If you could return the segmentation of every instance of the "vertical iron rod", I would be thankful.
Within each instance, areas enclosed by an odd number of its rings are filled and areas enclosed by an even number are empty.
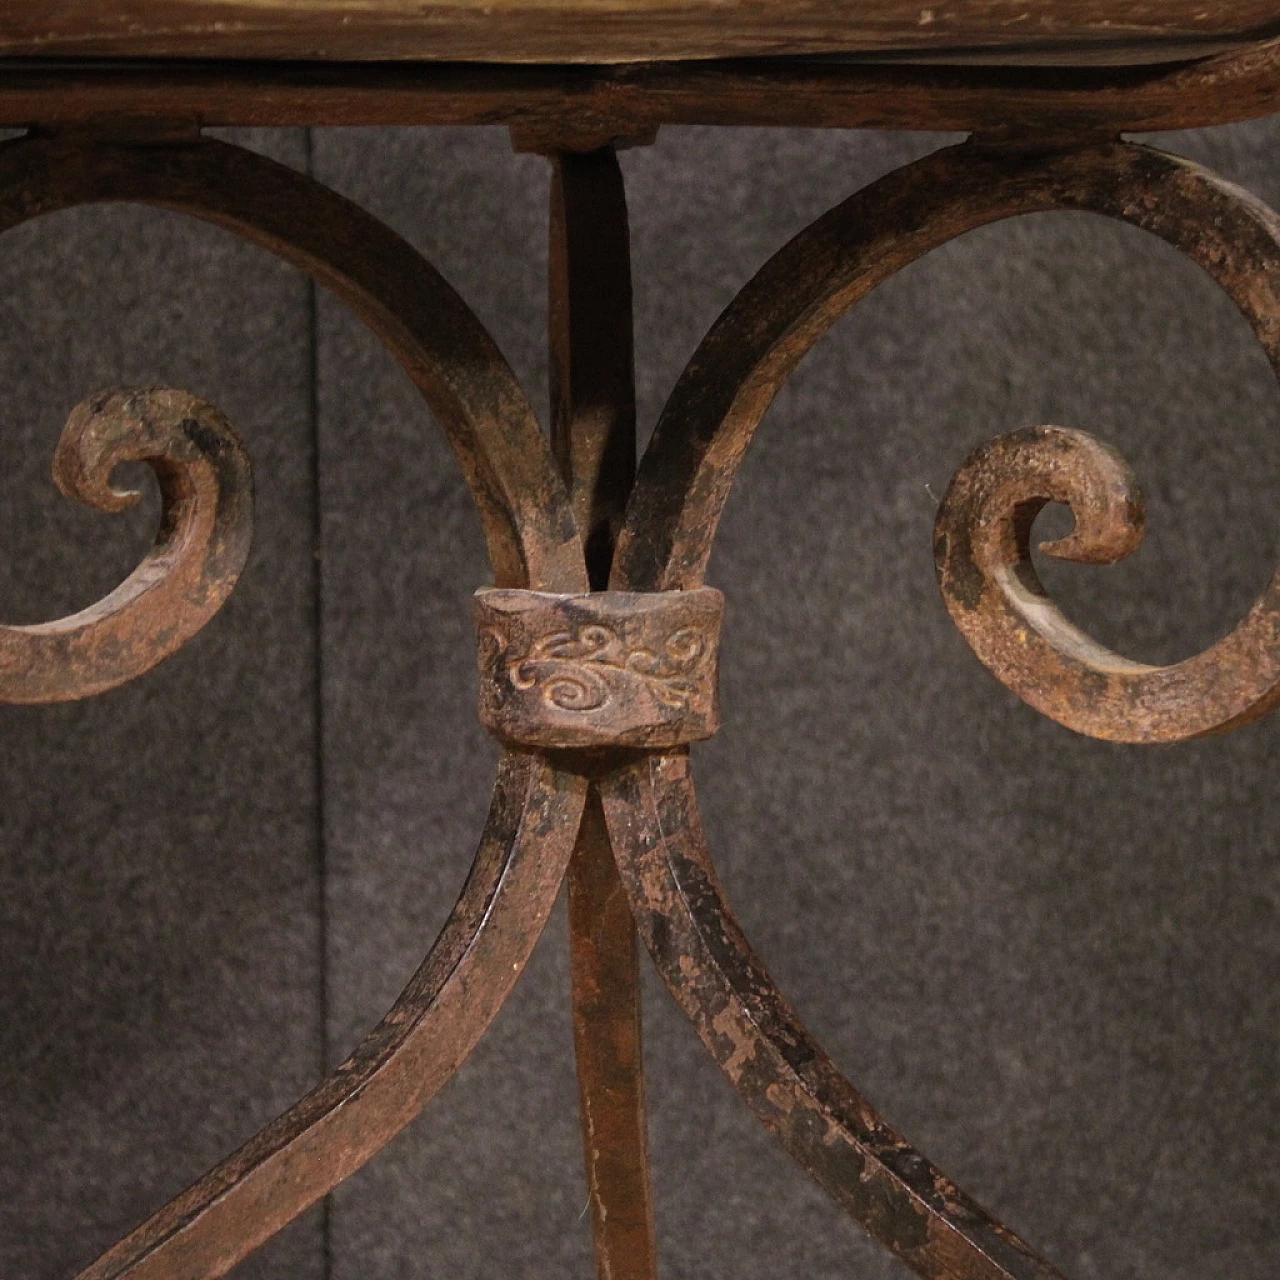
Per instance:
[[[553,448],[570,488],[575,517],[583,534],[591,588],[606,588],[615,542],[635,475],[636,443],[629,229],[622,175],[612,148],[590,153],[553,155],[549,269],[549,317]],[[592,786],[568,876],[573,1015],[587,1174],[599,1280],[654,1280],[656,1263],[643,1088],[640,999],[635,927],[614,862],[598,794]]]

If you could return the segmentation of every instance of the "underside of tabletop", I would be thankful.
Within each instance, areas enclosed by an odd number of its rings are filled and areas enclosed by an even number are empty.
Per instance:
[[[1280,0],[1016,0],[667,0],[94,0],[59,0],[41,5],[18,0],[0,6],[0,56],[136,57],[355,61],[374,60],[594,63],[795,55],[908,58],[937,61],[1080,64],[1160,62],[1211,53],[1280,33]]]

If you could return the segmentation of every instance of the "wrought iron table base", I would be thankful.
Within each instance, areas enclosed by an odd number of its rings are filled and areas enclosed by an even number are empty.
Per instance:
[[[1193,164],[1119,139],[1121,129],[1263,113],[1280,85],[1280,50],[1274,45],[1197,68],[1027,82],[972,73],[782,70],[755,90],[735,71],[654,72],[583,84],[494,75],[487,109],[553,164],[550,272],[551,438],[475,315],[416,251],[363,211],[310,179],[247,151],[201,136],[200,125],[225,119],[321,122],[329,111],[476,114],[482,90],[445,94],[318,74],[212,81],[206,72],[21,72],[0,94],[0,115],[49,122],[0,147],[0,229],[75,204],[130,200],[182,211],[229,229],[306,270],[367,322],[409,373],[453,444],[483,520],[495,583],[476,597],[482,720],[504,745],[490,813],[467,884],[432,950],[389,1013],[342,1065],[299,1103],[80,1274],[80,1280],[205,1280],[222,1275],[377,1153],[444,1086],[510,995],[567,878],[574,1019],[586,1161],[600,1277],[651,1280],[656,1271],[641,1069],[637,934],[711,1055],[780,1144],[872,1235],[930,1280],[1044,1280],[1059,1274],[909,1146],[834,1067],[757,960],[725,902],[698,815],[688,745],[715,732],[720,595],[703,584],[716,530],[738,466],[769,404],[807,350],[859,299],[918,257],[977,226],[1031,212],[1075,208],[1123,220],[1170,242],[1212,275],[1247,317],[1274,368],[1280,361],[1280,219],[1252,197]],[[1280,698],[1280,573],[1233,632],[1200,655],[1166,668],[1135,663],[1106,650],[1059,613],[1031,566],[1031,526],[1047,502],[1070,507],[1075,530],[1042,549],[1066,559],[1105,564],[1129,554],[1143,537],[1142,494],[1120,455],[1081,431],[1048,425],[996,438],[961,465],[941,506],[933,539],[945,607],[980,659],[1027,703],[1080,733],[1126,742],[1170,742],[1223,731],[1269,711]],[[825,123],[973,126],[978,132],[859,191],[785,245],[729,305],[686,367],[637,472],[627,208],[614,144],[644,140],[666,118],[790,120],[784,82],[826,77]],[[164,509],[154,547],[130,578],[97,605],[55,623],[0,628],[0,701],[45,702],[85,697],[137,677],[180,647],[221,607],[246,562],[252,517],[249,460],[219,412],[181,391],[145,388],[97,393],[72,413],[54,461],[65,494],[110,512],[137,497],[110,485],[117,463],[145,460],[159,479]],[[888,120],[894,87],[914,94],[911,120]]]

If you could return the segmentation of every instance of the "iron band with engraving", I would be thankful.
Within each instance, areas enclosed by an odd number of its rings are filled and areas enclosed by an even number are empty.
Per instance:
[[[712,737],[719,725],[718,654],[724,597],[717,589],[702,587],[686,591],[564,594],[508,589],[481,589],[474,598],[480,678],[480,721],[503,743],[551,749],[605,747],[667,748]]]

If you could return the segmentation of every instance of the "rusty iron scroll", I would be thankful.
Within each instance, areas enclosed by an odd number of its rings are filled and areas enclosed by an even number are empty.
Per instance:
[[[851,306],[900,269],[966,231],[1007,217],[1066,208],[1115,217],[1167,240],[1212,274],[1252,324],[1274,366],[1280,361],[1280,220],[1255,199],[1197,166],[1143,147],[1089,136],[1072,143],[983,138],[930,155],[859,192],[791,240],[743,289],[708,333],[671,395],[632,488],[635,431],[625,199],[613,150],[553,155],[551,289],[553,428],[549,443],[507,365],[466,305],[415,251],[364,212],[309,179],[241,149],[201,139],[122,142],[52,134],[0,146],[0,229],[68,205],[127,199],[179,210],[225,227],[304,268],[362,317],[407,369],[450,438],[484,521],[495,582],[476,596],[481,718],[504,746],[490,816],[463,895],[428,957],[384,1021],[311,1094],[82,1273],[79,1280],[213,1280],[385,1146],[449,1079],[511,992],[568,874],[575,1020],[586,1150],[600,1280],[653,1280],[656,1275],[643,1106],[635,932],[715,1061],[778,1140],[853,1218],[925,1280],[1061,1280],[1055,1269],[959,1189],[883,1120],[811,1037],[738,928],[719,883],[697,809],[688,747],[717,729],[716,664],[723,599],[704,582],[716,530],[741,460],[773,398],[808,350]],[[1077,525],[1046,552],[1094,564],[1116,560],[1138,545],[1144,518],[1139,487],[1118,453],[1079,430],[1043,425],[994,439],[961,465],[939,513],[934,545],[945,605],[981,661],[1032,706],[1084,734],[1135,742],[1170,741],[1226,730],[1280,702],[1280,574],[1227,638],[1185,663],[1153,668],[1110,653],[1072,625],[1049,599],[1029,559],[1032,522],[1047,502],[1066,503]],[[79,697],[133,677],[182,644],[219,607],[244,563],[249,529],[247,461],[217,411],[178,392],[146,390],[97,396],[73,414],[56,463],[65,490],[111,510],[128,498],[109,487],[116,461],[143,458],[157,471],[165,506],[156,547],[122,588],[86,613],[42,628],[0,628],[0,698]]]
[[[741,460],[768,407],[801,358],[841,315],[879,284],[926,253],[971,229],[1011,216],[1058,209],[1086,210],[1124,220],[1171,242],[1208,271],[1236,300],[1275,364],[1280,342],[1280,262],[1276,216],[1251,196],[1192,164],[1140,146],[1111,142],[1073,147],[996,146],[978,140],[940,151],[873,184],[833,209],[785,246],[736,297],[706,336],[671,395],[640,470],[616,553],[611,586],[618,591],[692,591],[702,587],[717,527]],[[785,1148],[871,1234],[927,1280],[1052,1280],[1055,1269],[962,1192],[890,1127],[812,1039],[745,939],[724,899],[700,822],[686,748],[636,759],[608,775],[600,784],[609,831],[639,931],[671,991],[732,1083]],[[1147,668],[1108,653],[1062,618],[1034,577],[1027,550],[1031,521],[1045,502],[1064,501],[1076,514],[1076,531],[1045,550],[1072,558],[1104,562],[1127,553],[1142,534],[1142,506],[1137,486],[1118,454],[1082,433],[1044,427],[1000,438],[962,466],[939,516],[936,546],[944,599],[966,638],[999,678],[1039,709],[1079,731],[1131,741],[1166,741],[1229,728],[1271,708],[1280,686],[1279,577],[1233,633],[1198,657],[1172,668]]]
[[[121,512],[138,501],[141,494],[112,486],[111,475],[122,462],[148,462],[157,477],[163,506],[156,540],[140,566],[108,596],[76,614],[43,624],[0,627],[0,703],[43,703],[74,700],[109,690],[142,674],[179,649],[219,611],[245,567],[252,535],[252,481],[248,456],[230,424],[213,406],[179,390],[145,388],[102,392],[87,398],[71,412],[54,455],[54,479],[63,495],[105,512]]]
[[[564,486],[527,399],[492,341],[459,297],[415,250],[362,210],[304,176],[241,148],[210,140],[118,142],[52,135],[23,138],[0,146],[0,229],[73,205],[126,201],[178,210],[217,224],[303,268],[361,316],[405,367],[449,437],[480,508],[497,585],[569,592],[586,589],[586,569]],[[80,1274],[83,1280],[209,1280],[226,1272],[362,1164],[411,1121],[457,1069],[512,990],[550,913],[572,850],[586,795],[586,780],[525,751],[502,755],[491,811],[467,884],[435,945],[393,1008],[345,1062],[307,1097]],[[160,479],[165,510],[156,547],[134,576],[92,611],[50,626],[86,637],[87,661],[72,687],[41,652],[29,661],[26,678],[4,670],[7,687],[40,699],[81,696],[140,673],[187,638],[228,592],[248,548],[247,468],[242,451],[216,411],[175,391],[97,396],[73,415],[58,456],[58,476],[68,491],[110,509],[130,499],[108,487],[114,463],[133,457],[150,462]],[[186,612],[169,642],[159,641],[151,602],[177,596]],[[16,640],[0,631],[0,654],[32,654],[31,630],[19,629]],[[143,656],[127,661],[108,656],[112,647]]]

